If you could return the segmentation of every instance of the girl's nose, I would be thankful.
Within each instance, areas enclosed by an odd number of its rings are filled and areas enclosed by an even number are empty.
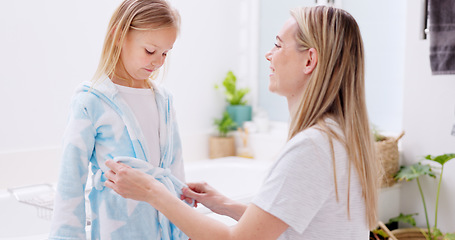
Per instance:
[[[152,64],[156,66],[162,66],[164,64],[166,57],[166,55],[161,55],[159,56],[158,56],[152,59]]]

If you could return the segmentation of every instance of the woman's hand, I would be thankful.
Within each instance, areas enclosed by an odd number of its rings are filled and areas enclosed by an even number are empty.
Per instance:
[[[221,194],[212,187],[204,182],[199,183],[188,183],[188,188],[183,188],[182,190],[184,198],[191,198],[202,204],[217,214],[226,215],[238,220],[246,209],[245,205],[238,203],[232,200]]]
[[[123,197],[132,199],[140,201],[144,201],[148,202],[153,199],[153,196],[157,196],[159,191],[166,190],[163,184],[162,184],[151,176],[139,170],[130,167],[122,163],[118,163],[111,160],[107,160],[105,164],[112,170],[105,172],[105,176],[108,180],[105,182],[105,186],[112,189],[116,192]]]

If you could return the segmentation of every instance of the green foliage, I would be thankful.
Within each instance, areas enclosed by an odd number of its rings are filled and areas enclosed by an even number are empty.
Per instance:
[[[244,105],[248,102],[245,100],[243,100],[243,97],[250,91],[249,88],[245,88],[237,89],[236,84],[237,79],[233,72],[229,71],[226,75],[225,79],[222,83],[225,89],[226,100],[228,101],[230,105]],[[218,85],[215,85],[215,88],[218,89]]]
[[[401,166],[400,169],[395,176],[396,181],[397,180],[403,180],[410,181],[424,175],[427,175],[434,178],[436,177],[434,173],[432,171],[430,166],[428,165],[423,165],[419,162],[409,166]]]
[[[443,239],[444,240],[455,240],[455,233],[449,233],[445,234],[445,235]]]
[[[372,131],[375,141],[378,142],[385,140],[386,138],[385,136],[381,134],[376,125],[372,125]]]
[[[420,176],[426,175],[431,177],[436,178],[436,175],[432,172],[431,167],[429,164],[422,165],[420,162],[414,164],[410,166],[401,166],[399,172],[395,175],[395,179],[399,180],[403,180],[410,181],[415,179],[417,183],[420,193],[424,209],[428,234],[428,235],[425,234],[426,239],[430,240],[441,239],[438,237],[442,237],[445,240],[455,239],[455,234],[448,233],[443,235],[437,227],[438,211],[438,206],[440,190],[443,172],[444,168],[444,164],[451,160],[451,159],[455,158],[455,154],[451,153],[452,154],[445,154],[437,156],[433,156],[429,155],[425,156],[424,160],[427,160],[441,164],[441,169],[438,186],[436,194],[435,221],[433,228],[430,228],[426,204],[421,185],[419,179]]]
[[[389,220],[388,224],[392,223],[397,222],[407,223],[413,226],[416,226],[416,222],[413,216],[416,215],[418,215],[418,213],[404,215],[403,213],[400,213],[400,215],[396,217],[389,219]]]
[[[226,137],[228,132],[236,126],[236,124],[232,119],[227,111],[225,111],[221,119],[215,119],[214,121],[214,125],[216,126],[220,137]]]
[[[388,238],[389,237],[387,233],[386,233],[381,229],[375,229],[371,231],[372,233],[378,236],[380,236],[384,239]]]
[[[455,158],[455,154],[451,153],[453,154],[445,154],[437,156],[433,156],[429,155],[425,156],[425,159],[428,160],[436,162],[442,165],[443,165],[450,160],[454,158]]]

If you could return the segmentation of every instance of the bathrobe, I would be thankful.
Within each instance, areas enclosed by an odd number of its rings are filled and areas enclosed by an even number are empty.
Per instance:
[[[64,135],[63,149],[60,175],[56,193],[50,239],[86,239],[86,212],[90,212],[86,207],[85,200],[86,183],[89,173],[88,167],[91,166],[93,185],[89,195],[91,211],[91,236],[91,240],[104,239],[189,239],[163,215],[147,203],[123,198],[112,190],[103,186],[105,181],[104,172],[109,170],[105,165],[105,160],[112,159],[126,163],[134,168],[138,166],[142,170],[152,175],[178,197],[184,184],[172,175],[169,168],[172,164],[182,161],[181,144],[173,107],[171,95],[163,88],[153,84],[159,116],[160,166],[152,166],[148,162],[150,158],[150,154],[145,143],[145,138],[134,115],[128,105],[119,95],[116,86],[107,79],[97,83],[85,82],[78,88],[72,100],[68,125]]]

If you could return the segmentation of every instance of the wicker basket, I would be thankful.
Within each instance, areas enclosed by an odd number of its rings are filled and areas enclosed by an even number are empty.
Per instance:
[[[210,159],[231,156],[235,156],[236,154],[235,143],[235,139],[233,136],[227,137],[217,137],[213,136],[209,138],[209,157]]]
[[[396,238],[398,240],[427,240],[422,232],[423,231],[425,231],[427,234],[427,231],[419,229],[420,228],[405,228],[403,229],[396,229],[391,231]]]
[[[381,163],[383,169],[381,183],[381,187],[389,187],[394,185],[396,181],[394,180],[394,176],[399,169],[399,161],[398,142],[404,134],[404,131],[397,137],[387,137],[381,141],[375,142],[376,154]]]
[[[379,221],[378,224],[380,229],[381,227],[388,236],[389,236],[388,240],[426,240],[425,235],[421,232],[429,233],[426,230],[418,228],[411,228],[397,229],[390,231],[387,227],[383,222]]]

